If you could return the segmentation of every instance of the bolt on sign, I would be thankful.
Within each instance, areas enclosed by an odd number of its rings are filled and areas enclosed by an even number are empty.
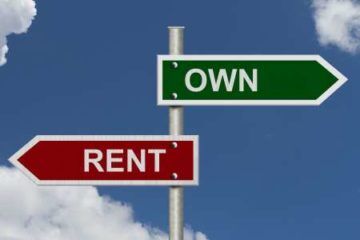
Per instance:
[[[338,71],[319,55],[158,55],[158,105],[319,105],[338,89],[347,79]]]
[[[42,185],[172,185],[198,185],[199,172],[198,153],[198,136],[117,136],[36,136],[10,158],[10,161],[36,183]]]

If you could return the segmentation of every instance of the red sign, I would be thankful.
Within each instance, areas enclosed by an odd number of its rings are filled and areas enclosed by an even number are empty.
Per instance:
[[[37,136],[28,143],[9,159],[12,163],[38,184],[43,185],[198,185],[198,136],[193,136]]]

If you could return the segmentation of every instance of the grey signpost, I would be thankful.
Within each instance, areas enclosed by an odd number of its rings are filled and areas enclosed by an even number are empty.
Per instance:
[[[183,215],[183,187],[179,186],[171,186],[169,192],[169,232],[170,240],[183,240],[183,228],[184,224]],[[183,106],[169,106],[169,131],[170,135],[183,135]],[[175,27],[169,27],[169,55],[179,55],[183,54],[183,39],[184,27],[173,26]]]
[[[340,87],[348,79],[344,76],[321,57],[316,55],[183,55],[184,41],[184,26],[169,27],[169,56],[158,56],[158,104],[169,106],[169,134],[173,137],[148,136],[37,136],[11,157],[10,161],[34,180],[38,184],[42,183],[46,185],[56,184],[75,185],[83,184],[110,185],[169,185],[169,234],[170,240],[184,240],[184,183],[186,179],[189,185],[198,185],[198,141],[197,136],[183,136],[184,114],[183,106],[192,105],[319,105]],[[96,143],[102,149],[106,143],[111,149],[115,141],[120,142],[144,140],[156,142],[163,148],[163,140],[172,142],[167,144],[168,148],[182,149],[179,141],[186,139],[192,143],[192,150],[186,152],[176,151],[182,167],[175,171],[165,172],[165,178],[147,179],[143,177],[134,180],[134,176],[126,176],[118,179],[109,174],[106,178],[98,173],[103,171],[100,165],[96,165],[103,158],[100,150],[96,149],[97,159],[91,159],[89,154],[84,160],[83,150],[88,150],[83,143],[78,145],[80,141]],[[71,159],[69,163],[74,164],[73,160],[95,164],[98,172],[94,173],[89,178],[84,178],[83,172],[89,172],[89,167],[79,173],[76,165],[72,168],[71,179],[68,171],[63,175],[56,175],[60,173],[57,163],[62,163],[64,159]],[[33,161],[31,149],[37,147],[43,151],[35,151],[35,159],[39,159],[39,153],[43,154],[40,159],[54,159],[53,163],[47,165]],[[73,159],[65,155],[59,155],[53,145],[65,144],[68,150],[60,154],[72,154]],[[193,169],[190,178],[179,173],[181,169]],[[50,166],[55,175],[48,174]],[[45,146],[49,148],[40,148]]]

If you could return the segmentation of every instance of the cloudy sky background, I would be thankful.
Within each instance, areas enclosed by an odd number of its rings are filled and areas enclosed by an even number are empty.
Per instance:
[[[50,1],[36,2],[29,0],[0,0],[0,133],[0,160],[0,240],[29,240],[116,239],[161,240],[167,238],[167,188],[128,188],[58,187],[40,188],[35,186],[7,163],[7,158],[35,134],[167,134],[167,109],[155,107],[155,55],[167,52],[167,25],[181,24],[186,26],[185,51],[190,54],[263,54],[321,54],[347,76],[355,84],[349,83],[320,108],[241,108],[208,108],[190,109],[186,112],[187,134],[200,134],[202,159],[200,187],[186,189],[186,240],[227,239],[241,238],[254,239],[337,239],[341,236],[347,239],[358,239],[360,235],[356,224],[360,218],[359,199],[358,159],[359,153],[356,146],[357,126],[360,114],[355,102],[358,74],[360,42],[360,1],[346,0],[250,1],[224,1],[220,6],[218,1],[183,1],[181,5],[174,1],[166,3],[144,3],[138,0],[131,3],[83,3],[71,1]],[[219,161],[231,163],[231,170],[218,173]]]
[[[156,228],[137,222],[134,218],[133,211],[130,205],[118,201],[114,201],[107,197],[100,196],[95,187],[37,187],[19,172],[12,168],[0,167],[0,189],[1,193],[0,204],[0,222],[1,228],[0,239],[26,240],[28,239],[45,240],[49,239],[60,240],[71,240],[86,239],[90,240],[103,239],[113,240],[117,239],[130,240],[134,239],[145,240],[163,240],[168,239],[167,234]],[[185,236],[185,240],[206,240],[207,238],[200,232],[195,233],[190,229],[186,227]]]
[[[313,3],[315,23],[319,41],[321,45],[333,45],[344,51],[355,54],[359,51],[360,43],[360,4],[358,1],[350,0],[314,0]]]

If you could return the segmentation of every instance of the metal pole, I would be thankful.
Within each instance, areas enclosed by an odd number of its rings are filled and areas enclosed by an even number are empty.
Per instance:
[[[183,240],[184,219],[183,208],[183,187],[176,186],[172,186],[169,190],[169,232],[170,240]],[[179,106],[171,106],[169,109],[169,131],[170,135],[183,135],[183,107]],[[179,55],[183,54],[183,37],[184,27],[174,26],[169,28],[169,54],[174,55]]]

